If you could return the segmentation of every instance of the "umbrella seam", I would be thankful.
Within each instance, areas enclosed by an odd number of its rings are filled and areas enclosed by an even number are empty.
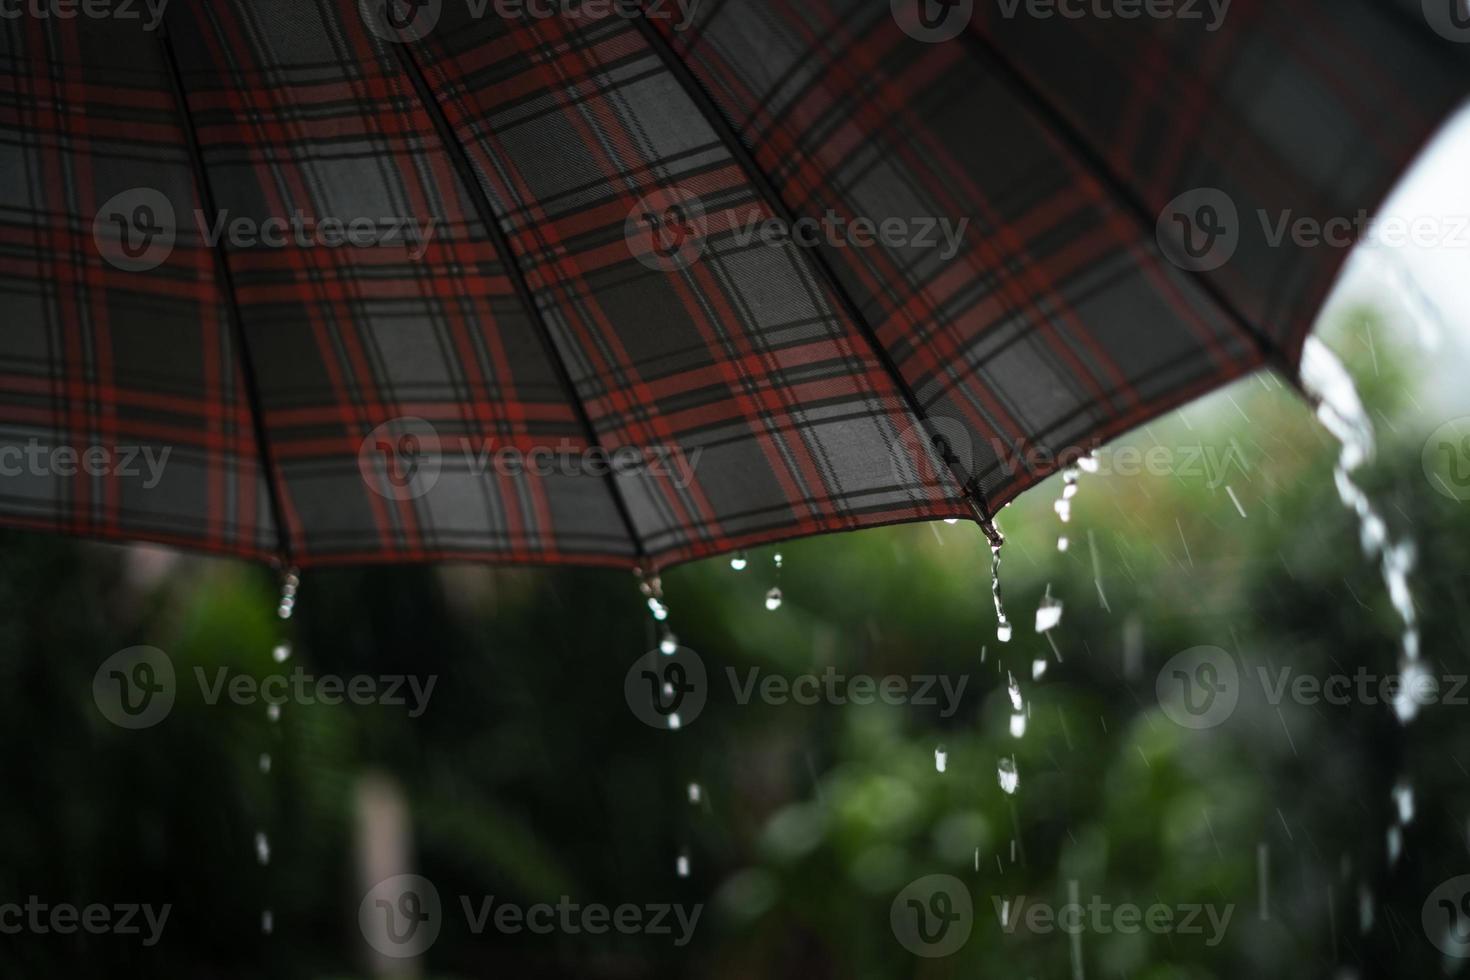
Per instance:
[[[991,69],[994,76],[1031,109],[1033,117],[1070,150],[1076,159],[1124,205],[1123,210],[1138,226],[1146,240],[1153,223],[1144,203],[1049,99],[1026,79],[1019,69],[1008,60],[991,41],[975,28],[962,35],[970,42],[967,46],[979,61]],[[1192,273],[1184,280],[1196,284],[1205,295],[1255,347],[1265,362],[1279,371],[1298,392],[1302,391],[1297,373],[1283,349],[1243,313],[1206,274],[1181,268]]]
[[[639,16],[632,18],[649,46],[697,108],[722,144],[775,214],[792,227],[797,218],[702,84],[667,42],[640,3]],[[810,252],[810,265],[834,296],[900,394],[916,421],[927,424],[928,416],[916,394],[901,373],[888,350],[879,341],[855,299],[843,285],[819,249],[802,249],[803,253]],[[952,475],[960,485],[961,494],[970,501],[987,536],[994,542],[999,534],[993,523],[994,515],[979,482],[958,469],[958,460],[942,437],[935,443]]]
[[[283,567],[291,568],[293,551],[278,484],[276,464],[270,445],[253,357],[246,337],[235,285],[223,240],[210,247],[220,282],[220,291],[225,302],[225,316],[239,352],[239,366],[261,463]],[[185,138],[186,148],[198,187],[200,202],[209,214],[219,214],[188,103],[182,73],[164,25],[158,35],[170,78],[170,83]]]
[[[500,224],[488,195],[475,172],[473,164],[443,111],[419,64],[406,43],[388,45],[397,49],[398,61],[435,128],[446,155],[456,170],[491,241],[537,336],[591,446],[610,459],[599,437],[546,321],[539,309],[510,243],[508,234]],[[642,573],[644,564],[651,564],[651,558],[637,530],[627,503],[612,473],[607,471],[602,477],[623,522],[637,557],[638,570]]]

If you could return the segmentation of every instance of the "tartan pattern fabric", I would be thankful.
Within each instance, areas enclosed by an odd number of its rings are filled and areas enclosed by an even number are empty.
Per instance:
[[[1235,0],[1217,31],[1176,21],[1029,17],[1018,1],[703,0],[688,25],[573,6],[548,16],[502,13],[494,3],[387,0],[225,0],[170,5],[159,28],[117,19],[8,19],[0,27],[0,295],[8,325],[0,337],[0,522],[29,527],[155,541],[302,564],[453,559],[656,567],[793,536],[992,510],[1050,473],[1056,453],[1084,449],[1263,364],[1289,372],[1344,250],[1265,242],[1256,212],[1327,218],[1371,208],[1470,84],[1470,63],[1398,0],[1307,0],[1290,6]],[[167,460],[155,480],[57,465],[56,453],[14,477],[4,464],[29,445]],[[1217,200],[1199,189],[1217,189],[1237,211],[1230,261],[1200,263],[1192,235]],[[796,220],[846,229],[803,241],[757,231]],[[953,37],[923,36],[958,14]]]

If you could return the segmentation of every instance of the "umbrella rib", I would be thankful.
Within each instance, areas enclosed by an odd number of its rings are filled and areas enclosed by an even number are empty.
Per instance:
[[[771,209],[789,227],[795,227],[797,217],[703,85],[671,47],[640,5],[639,16],[633,17],[648,44],[702,114],[707,123]],[[835,297],[901,395],[909,410],[921,423],[928,423],[928,416],[919,399],[861,311],[860,305],[845,287],[819,248],[798,250],[810,255],[811,265]],[[994,514],[978,481],[960,470],[959,461],[946,442],[938,441],[936,445],[962,492],[977,513],[983,530],[993,543],[999,543],[999,533],[993,522]]]
[[[1031,109],[1032,113],[1124,206],[1124,210],[1146,237],[1155,223],[1143,201],[1053,103],[1029,81],[1019,69],[984,35],[973,29],[964,34],[973,53],[1021,101]],[[1252,322],[1206,274],[1196,272],[1189,277],[1253,344],[1264,361],[1279,371],[1294,388],[1301,390],[1297,372],[1280,346]]]
[[[443,111],[407,42],[387,45],[397,50],[400,65],[414,87],[417,97],[432,121],[445,152],[465,187],[535,332],[591,446],[610,459],[600,439],[547,323],[543,317],[512,249],[508,235],[500,224],[492,204],[474,169],[473,164]],[[638,558],[640,572],[654,570],[642,568],[650,558],[638,532],[626,500],[609,467],[603,478]]]
[[[262,465],[272,517],[277,530],[278,546],[284,569],[292,566],[292,550],[272,451],[252,353],[244,331],[238,296],[223,240],[210,247],[225,302],[225,318],[239,353],[242,382],[251,417],[252,426]],[[219,214],[192,116],[188,106],[182,73],[165,26],[161,25],[158,34],[169,74],[169,78],[201,204],[209,215]]]

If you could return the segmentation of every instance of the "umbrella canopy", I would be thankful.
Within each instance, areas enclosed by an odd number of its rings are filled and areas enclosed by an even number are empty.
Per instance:
[[[300,564],[448,559],[659,566],[791,536],[913,520],[988,515],[1072,455],[1263,364],[1294,374],[1302,343],[1346,249],[1294,231],[1301,218],[1328,227],[1373,206],[1470,85],[1455,8],[1391,0],[1041,3],[1036,0],[729,0],[537,4],[497,0],[236,0],[148,5],[100,0],[77,8],[36,0],[0,22],[0,520],[12,525],[163,542]]]

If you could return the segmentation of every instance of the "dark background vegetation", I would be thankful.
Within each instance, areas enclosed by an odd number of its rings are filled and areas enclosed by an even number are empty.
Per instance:
[[[1421,907],[1439,881],[1468,871],[1470,708],[1439,705],[1402,729],[1386,705],[1271,705],[1251,680],[1229,722],[1199,733],[1171,724],[1155,700],[1155,674],[1174,653],[1203,643],[1230,650],[1247,678],[1286,665],[1310,674],[1394,671],[1398,627],[1381,582],[1331,484],[1335,448],[1291,391],[1256,377],[1126,438],[1135,445],[1239,447],[1247,468],[1226,475],[1248,517],[1208,475],[1083,476],[1066,553],[1056,552],[1055,478],[1006,511],[1005,591],[1018,635],[1007,647],[995,643],[987,548],[973,525],[915,525],[785,544],[784,607],[765,611],[774,548],[755,552],[743,573],[722,559],[674,569],[664,580],[678,635],[709,667],[712,693],[701,717],[676,734],[643,726],[623,703],[623,675],[653,640],[631,576],[608,571],[406,567],[309,573],[290,625],[298,663],[317,673],[437,676],[430,708],[416,720],[399,707],[287,705],[277,726],[260,706],[206,705],[191,680],[194,666],[266,673],[279,635],[271,574],[236,563],[20,533],[0,534],[0,901],[172,903],[173,913],[158,947],[120,936],[0,936],[0,974],[7,978],[108,976],[325,978],[369,975],[356,909],[363,894],[353,850],[355,787],[372,772],[398,785],[409,804],[416,869],[435,882],[450,914],[420,968],[430,977],[1074,977],[1069,937],[1002,931],[991,896],[1065,902],[1069,881],[1112,902],[1234,905],[1224,942],[1211,949],[1200,936],[1083,934],[1085,976],[1131,978],[1438,977],[1448,968],[1421,927]],[[1470,507],[1433,491],[1420,462],[1425,436],[1449,416],[1429,405],[1387,330],[1356,316],[1334,334],[1379,422],[1381,455],[1366,476],[1395,530],[1420,542],[1415,584],[1428,662],[1436,673],[1466,673]],[[704,903],[693,943],[678,949],[667,936],[471,935],[457,909],[460,894],[515,902]],[[736,704],[724,670],[819,674],[829,663],[844,673],[970,676],[959,711],[947,720],[933,707]],[[92,700],[92,674],[111,653],[141,643],[167,651],[182,681],[173,713],[155,728],[128,732],[105,721]],[[913,958],[889,929],[889,903],[910,880],[941,871],[965,880],[975,900],[975,929],[962,951],[939,961]],[[1404,773],[1414,788],[1417,813],[1396,869],[1386,866],[1391,788]],[[1010,737],[1003,670],[1016,673],[1032,706],[1025,738]],[[1053,648],[1029,626],[1046,587],[1066,605]],[[1015,753],[1022,780],[1014,798],[997,787],[996,759]],[[274,860],[260,868],[251,841],[258,827],[270,831]],[[1268,908],[1259,905],[1258,854],[1265,846]],[[693,874],[675,876],[679,849],[688,848]],[[263,907],[274,909],[274,935],[258,930]],[[935,772],[933,750],[946,745],[949,771]],[[703,785],[705,803],[687,803],[689,781]],[[1050,661],[1044,679],[1030,682],[1034,659]],[[1093,556],[1110,609],[1100,603]]]

